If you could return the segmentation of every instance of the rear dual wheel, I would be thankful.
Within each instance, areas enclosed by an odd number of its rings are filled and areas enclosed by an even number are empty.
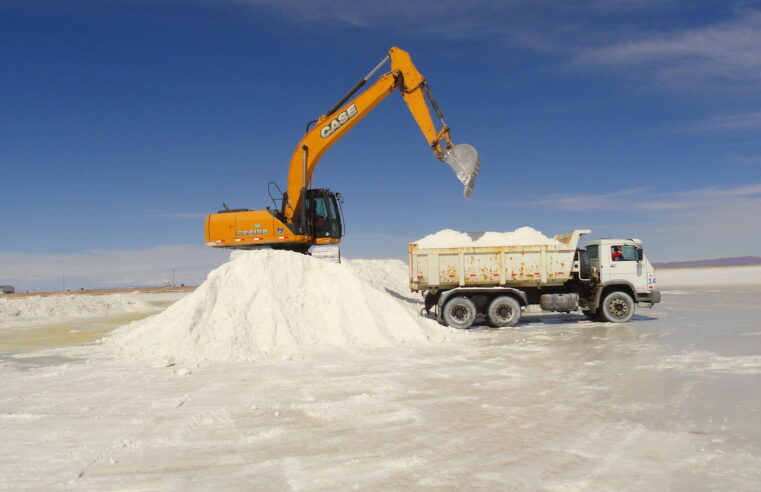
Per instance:
[[[501,296],[494,299],[489,305],[487,313],[487,317],[490,325],[494,327],[510,327],[516,325],[521,316],[521,307],[519,302],[512,297],[506,296]]]
[[[477,311],[474,302],[467,297],[457,296],[447,301],[444,307],[443,313],[443,317],[446,324],[454,328],[461,329],[466,329],[471,327],[475,321],[477,315]]]
[[[453,328],[466,329],[471,327],[475,321],[478,313],[475,305],[471,299],[462,296],[458,296],[448,300],[442,312],[445,323]],[[490,302],[487,312],[487,319],[490,325],[494,327],[506,327],[513,326],[519,321],[521,314],[521,307],[519,302],[514,298],[507,296],[500,296]]]

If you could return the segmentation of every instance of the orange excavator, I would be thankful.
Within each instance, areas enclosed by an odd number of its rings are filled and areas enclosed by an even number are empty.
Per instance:
[[[324,153],[382,101],[395,90],[399,91],[433,152],[435,157],[449,165],[463,184],[465,197],[470,197],[480,166],[480,160],[475,149],[467,144],[453,145],[449,129],[425,79],[414,66],[408,53],[394,46],[379,64],[323,115],[308,125],[306,133],[295,148],[290,161],[287,190],[283,194],[275,183],[269,183],[268,190],[275,207],[264,210],[230,209],[224,204],[224,210],[206,217],[205,236],[207,246],[219,248],[254,249],[262,247],[291,250],[306,253],[312,245],[335,245],[340,243],[344,229],[340,206],[341,195],[328,189],[312,189],[310,185],[315,167]],[[390,59],[391,71],[379,77],[373,84],[358,95],[351,99]],[[431,116],[428,102],[441,122],[441,128],[437,131]]]

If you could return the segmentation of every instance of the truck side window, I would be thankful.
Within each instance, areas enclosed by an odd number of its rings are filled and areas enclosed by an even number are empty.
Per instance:
[[[611,259],[614,261],[637,261],[637,254],[636,247],[632,245],[615,245],[611,247]]]
[[[637,253],[635,245],[624,245],[623,248],[623,261],[637,261]]]

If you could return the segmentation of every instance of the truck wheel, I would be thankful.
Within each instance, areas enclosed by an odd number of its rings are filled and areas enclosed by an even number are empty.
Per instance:
[[[591,266],[587,250],[583,249],[584,250],[579,250],[579,256],[578,254],[579,262],[579,278],[587,280],[591,278]]]
[[[608,322],[621,323],[629,321],[634,313],[635,306],[631,296],[624,292],[620,291],[614,291],[607,295],[604,299],[599,309],[603,320]]]
[[[503,327],[514,326],[519,320],[521,316],[521,307],[518,301],[512,297],[506,296],[500,296],[493,300],[489,305],[487,316],[490,325],[494,327]]]
[[[457,296],[448,301],[444,307],[443,312],[443,317],[446,323],[453,328],[466,329],[472,326],[476,318],[476,308],[474,303],[470,299],[461,296]]]

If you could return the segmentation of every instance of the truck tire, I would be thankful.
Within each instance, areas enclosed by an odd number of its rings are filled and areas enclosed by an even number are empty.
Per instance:
[[[518,301],[512,297],[506,296],[501,296],[494,299],[489,305],[487,313],[487,318],[491,326],[496,327],[507,327],[514,326],[519,320],[521,316],[521,307]]]
[[[591,278],[591,267],[589,258],[588,253],[585,249],[580,249],[578,257],[579,257],[579,278],[587,280]]]
[[[616,323],[621,323],[629,321],[633,315],[635,308],[634,302],[629,294],[621,291],[613,291],[605,296],[599,309],[602,319],[605,321]]]
[[[443,311],[443,317],[447,325],[459,329],[466,329],[471,327],[476,319],[477,312],[474,302],[467,298],[462,296],[456,296],[446,302]]]

